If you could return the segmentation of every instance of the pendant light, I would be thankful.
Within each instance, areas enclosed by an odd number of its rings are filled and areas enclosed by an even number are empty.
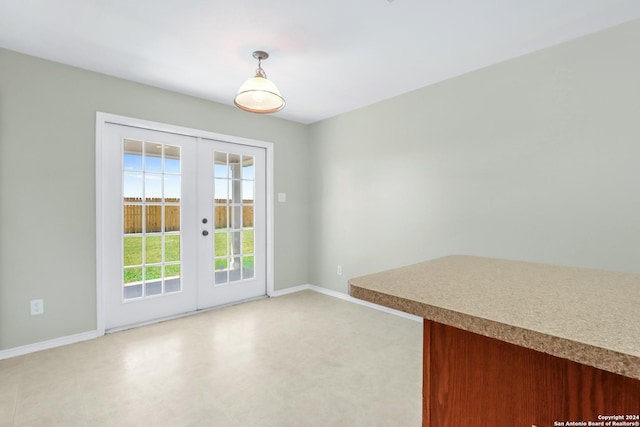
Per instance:
[[[258,66],[255,76],[247,80],[240,88],[234,99],[234,104],[241,109],[247,111],[255,113],[263,113],[263,114],[276,112],[284,108],[285,102],[276,86],[272,82],[268,80],[266,74],[261,66],[261,61],[269,57],[268,53],[261,51],[255,51],[252,56],[258,60]]]

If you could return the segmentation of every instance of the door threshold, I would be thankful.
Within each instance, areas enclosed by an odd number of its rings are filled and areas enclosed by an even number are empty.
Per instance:
[[[105,334],[108,334],[136,328],[153,324],[164,322],[202,313],[225,308],[241,304],[260,300],[269,298],[269,295],[261,295],[261,296],[249,298],[215,306],[204,308],[169,316],[163,317],[148,321],[126,325],[105,330]]]

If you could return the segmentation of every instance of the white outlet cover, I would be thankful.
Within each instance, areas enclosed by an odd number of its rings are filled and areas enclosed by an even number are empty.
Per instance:
[[[39,315],[44,313],[43,299],[36,299],[30,301],[30,306],[31,312],[30,310],[31,315]]]
[[[277,200],[282,203],[286,202],[286,193],[277,193]]]

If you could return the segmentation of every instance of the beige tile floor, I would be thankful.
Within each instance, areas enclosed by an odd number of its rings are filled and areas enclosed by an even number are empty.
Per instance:
[[[311,291],[304,291],[284,296],[257,301],[107,335],[98,339],[0,361],[0,426],[198,426],[263,427],[362,426],[419,427],[421,417],[421,324],[416,322]]]

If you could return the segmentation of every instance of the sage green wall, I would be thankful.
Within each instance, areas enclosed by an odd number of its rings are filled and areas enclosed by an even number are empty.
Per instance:
[[[275,203],[275,288],[279,289],[308,283],[309,188],[309,160],[308,127],[278,118],[247,114],[234,108],[0,49],[0,350],[96,329],[95,192],[95,113],[99,111],[266,141],[274,142],[274,191],[287,193],[287,203]],[[34,298],[44,298],[45,315],[29,316],[29,301]]]
[[[346,293],[348,278],[451,254],[467,254],[640,273],[640,55],[640,21],[636,21],[468,74],[314,124],[311,129],[313,167],[312,190],[311,283]],[[336,276],[336,265],[343,265],[344,276]]]

